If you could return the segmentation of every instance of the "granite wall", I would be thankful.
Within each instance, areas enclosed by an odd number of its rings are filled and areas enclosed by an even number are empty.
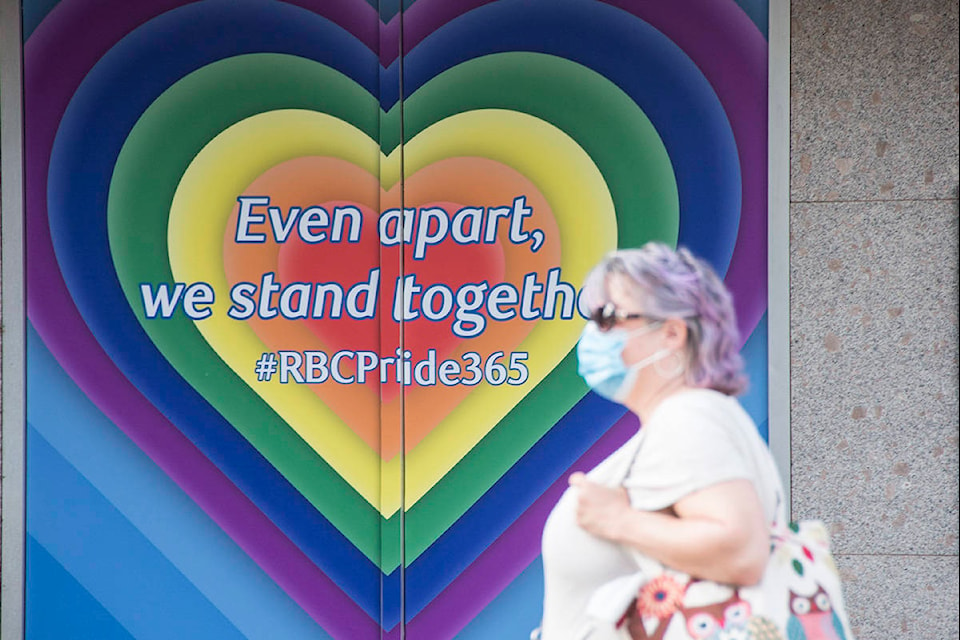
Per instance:
[[[794,0],[791,9],[791,201],[790,205],[792,492],[793,517],[826,519],[832,531],[855,633],[862,640],[885,640],[892,637],[939,640],[958,638],[958,267],[958,4],[956,0],[843,0],[835,3]]]
[[[792,500],[794,518],[821,518],[830,523],[856,637],[881,640],[894,637],[941,639],[958,638],[958,191],[958,1],[954,0],[847,0],[832,2],[793,1],[791,11],[791,194],[790,201]]]

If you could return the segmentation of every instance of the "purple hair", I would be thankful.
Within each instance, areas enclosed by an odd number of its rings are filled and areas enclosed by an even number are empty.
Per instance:
[[[681,318],[686,322],[688,333],[686,380],[691,386],[709,388],[731,395],[741,394],[748,385],[739,351],[739,335],[731,296],[712,268],[685,248],[672,249],[664,244],[651,242],[638,249],[618,250],[607,255],[588,275],[582,291],[581,302],[587,309],[595,309],[608,302],[607,282],[612,275],[623,276],[641,301],[644,314],[660,319]]]

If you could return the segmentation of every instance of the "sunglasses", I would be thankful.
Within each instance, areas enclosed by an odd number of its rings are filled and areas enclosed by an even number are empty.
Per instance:
[[[612,302],[608,302],[602,307],[595,309],[589,316],[590,321],[594,322],[601,331],[607,331],[611,329],[619,322],[636,319],[648,319],[653,320],[653,317],[640,313],[631,313],[618,309]]]

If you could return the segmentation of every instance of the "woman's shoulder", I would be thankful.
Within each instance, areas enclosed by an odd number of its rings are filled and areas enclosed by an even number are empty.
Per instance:
[[[651,416],[651,422],[681,419],[696,419],[711,422],[719,422],[742,421],[752,422],[736,398],[718,391],[707,388],[687,388],[672,395],[663,400]]]
[[[648,436],[653,440],[661,442],[679,442],[684,447],[714,447],[725,442],[740,443],[759,437],[756,424],[735,397],[710,389],[693,388],[677,393],[664,400],[651,417]]]

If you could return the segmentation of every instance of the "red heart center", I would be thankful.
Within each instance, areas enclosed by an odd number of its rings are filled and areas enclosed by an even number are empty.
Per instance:
[[[454,334],[455,311],[444,312],[464,284],[486,282],[490,288],[502,282],[521,288],[524,276],[534,272],[543,283],[547,270],[560,264],[559,230],[546,199],[530,181],[510,167],[482,158],[448,158],[421,169],[404,182],[404,206],[409,209],[439,208],[451,216],[463,206],[480,208],[505,207],[522,194],[533,211],[525,227],[544,231],[543,246],[536,252],[509,241],[507,224],[500,225],[493,242],[458,244],[451,236],[426,247],[419,259],[413,257],[416,246],[404,245],[402,266],[399,246],[382,246],[378,230],[380,213],[401,206],[398,186],[384,192],[375,176],[346,161],[328,157],[302,157],[283,162],[260,175],[241,195],[268,198],[284,241],[278,242],[265,205],[256,210],[264,217],[246,230],[264,236],[262,242],[245,243],[236,241],[239,206],[235,208],[224,235],[224,267],[230,287],[241,281],[260,285],[265,274],[272,273],[279,289],[271,299],[279,308],[285,286],[301,291],[287,295],[287,308],[307,312],[301,319],[288,319],[279,314],[266,320],[255,314],[247,322],[268,348],[276,350],[339,352],[369,351],[385,358],[396,357],[401,330],[393,315],[398,276],[412,277],[421,288],[411,305],[421,315],[402,324],[403,342],[412,363],[425,358],[429,349],[436,349],[437,361],[460,358],[468,351],[484,355],[516,348],[533,328],[533,320],[486,321],[482,334],[465,339]],[[380,370],[370,371],[364,384],[314,384],[309,387],[361,437],[386,460],[399,452],[401,422],[408,451],[418,444],[476,386],[406,386],[401,415],[395,362],[383,369],[388,383],[380,385]],[[297,207],[302,217],[311,206],[322,208],[329,216],[325,225],[299,227],[298,220],[290,221],[291,208]],[[355,207],[361,220],[359,238],[350,242],[350,225],[345,214],[338,232],[334,224],[337,207]],[[368,308],[372,270],[380,270],[374,317],[363,317]],[[357,358],[345,358],[339,367],[347,378],[356,372]],[[325,231],[324,240],[307,243],[301,236],[318,238]],[[317,309],[317,293],[324,291]]]

